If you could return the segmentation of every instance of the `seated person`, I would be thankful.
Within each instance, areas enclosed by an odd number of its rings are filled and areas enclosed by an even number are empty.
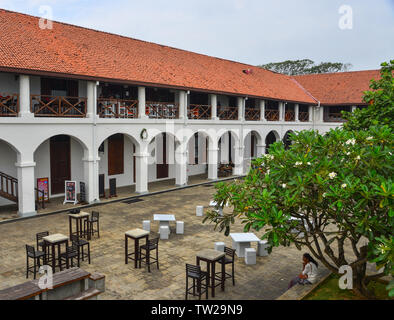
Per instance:
[[[306,284],[311,284],[315,283],[317,275],[318,263],[307,253],[306,252],[303,256],[303,269],[302,273],[293,279],[291,281],[288,288],[289,289],[298,283],[303,285]]]

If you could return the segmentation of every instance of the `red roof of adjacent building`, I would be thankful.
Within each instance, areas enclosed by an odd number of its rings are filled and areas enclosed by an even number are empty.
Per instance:
[[[365,104],[362,100],[363,92],[369,90],[370,79],[374,79],[376,80],[380,78],[380,70],[370,70],[366,71],[345,72],[322,74],[315,74],[294,76],[295,79],[316,99],[323,105],[353,104]]]
[[[343,73],[341,80],[328,80],[337,78],[332,75],[317,75],[294,78],[286,75],[276,73],[254,66],[186,51],[170,47],[58,22],[53,22],[53,29],[39,29],[39,18],[23,14],[0,9],[0,69],[5,71],[57,76],[68,76],[76,78],[129,83],[213,92],[315,104],[314,96],[325,101],[337,101],[341,103],[349,101],[360,102],[362,91],[368,88],[369,74],[357,73]],[[349,87],[349,94],[345,92],[347,88],[333,84],[342,82]],[[323,87],[326,81],[329,88]],[[316,79],[328,79],[322,81]]]

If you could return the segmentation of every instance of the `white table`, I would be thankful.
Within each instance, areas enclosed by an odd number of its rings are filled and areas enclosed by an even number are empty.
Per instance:
[[[175,217],[174,215],[164,214],[154,214],[154,221],[159,221],[159,229],[158,233],[160,233],[160,227],[163,226],[168,226],[168,227],[170,231],[170,222],[175,221],[176,221]]]
[[[218,211],[219,215],[223,216],[223,207],[219,207],[218,206],[217,202],[212,200],[209,205],[211,207],[218,207],[217,211]],[[226,207],[228,207],[228,205],[226,202]]]
[[[251,244],[251,242],[258,242],[261,240],[253,233],[230,233],[230,237],[232,238],[232,245],[233,249],[236,249],[236,255],[239,257],[244,257],[245,255],[245,250],[246,248],[250,248]]]

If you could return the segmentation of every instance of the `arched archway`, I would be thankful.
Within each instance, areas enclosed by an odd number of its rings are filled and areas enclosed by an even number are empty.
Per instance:
[[[280,137],[278,133],[274,130],[268,133],[265,139],[266,150],[266,154],[270,153],[269,152],[269,148],[271,145],[272,144],[280,140]]]
[[[240,143],[238,135],[234,131],[229,130],[221,134],[218,141],[218,165],[219,163],[218,175],[219,177],[228,176],[234,174],[234,169],[237,165],[239,167],[242,163],[240,165],[240,155],[237,149]]]
[[[290,148],[290,146],[292,143],[292,141],[290,135],[294,133],[292,130],[290,130],[286,132],[283,139],[284,147],[286,150]]]

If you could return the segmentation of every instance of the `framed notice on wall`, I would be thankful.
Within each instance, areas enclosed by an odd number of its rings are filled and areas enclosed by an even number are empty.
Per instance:
[[[38,199],[41,203],[44,197],[44,201],[47,202],[49,201],[49,178],[38,178],[37,181],[37,189],[41,192],[38,192]]]
[[[72,203],[75,205],[77,202],[76,182],[77,181],[65,181],[65,199],[63,204],[68,203]]]

